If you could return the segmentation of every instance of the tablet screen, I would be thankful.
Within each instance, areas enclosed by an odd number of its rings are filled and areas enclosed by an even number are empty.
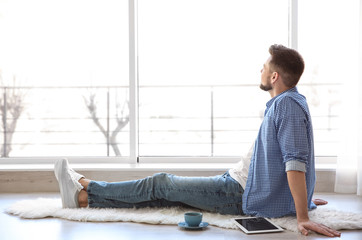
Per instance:
[[[260,217],[256,218],[251,218],[239,219],[235,219],[237,222],[247,230],[253,232],[251,231],[270,230],[277,230],[278,228],[265,219]]]

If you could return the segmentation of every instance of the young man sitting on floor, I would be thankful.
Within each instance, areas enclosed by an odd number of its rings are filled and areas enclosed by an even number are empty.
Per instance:
[[[237,168],[232,169],[223,175],[211,177],[182,177],[164,173],[158,173],[153,176],[138,180],[110,183],[90,180],[72,170],[65,159],[59,160],[55,165],[55,174],[59,183],[63,206],[68,208],[83,207],[116,208],[190,206],[208,211],[226,214],[240,215],[244,214],[267,217],[280,217],[288,215],[296,215],[299,231],[306,236],[310,230],[332,237],[342,234],[321,224],[309,220],[308,211],[317,207],[312,200],[315,183],[314,142],[311,118],[305,97],[298,92],[296,86],[304,70],[304,61],[300,54],[295,50],[279,45],[272,45],[269,49],[270,56],[265,62],[261,71],[261,89],[269,92],[271,99],[267,102],[263,120],[251,154],[240,162]],[[324,203],[320,199],[315,203]]]

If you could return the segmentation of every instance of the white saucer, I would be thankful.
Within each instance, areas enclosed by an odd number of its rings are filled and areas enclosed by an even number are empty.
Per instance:
[[[199,226],[190,226],[185,222],[182,222],[178,223],[178,226],[185,229],[190,230],[199,230],[204,228],[208,226],[209,224],[206,222],[201,222]]]

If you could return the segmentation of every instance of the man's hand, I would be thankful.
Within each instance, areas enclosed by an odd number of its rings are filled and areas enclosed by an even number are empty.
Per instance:
[[[339,232],[326,226],[322,224],[316,223],[312,221],[308,220],[304,221],[298,221],[298,229],[303,235],[307,236],[309,232],[309,230],[311,230],[324,235],[331,237],[339,237],[341,236],[341,232]]]
[[[289,185],[294,201],[296,209],[297,218],[298,226],[298,230],[304,235],[308,235],[309,230],[311,230],[330,237],[336,237],[341,235],[341,233],[335,230],[331,229],[324,225],[320,224],[314,222],[309,220],[308,214],[307,195],[305,177],[305,173],[297,171],[287,171],[287,177]],[[316,202],[320,204],[326,203],[320,200]]]

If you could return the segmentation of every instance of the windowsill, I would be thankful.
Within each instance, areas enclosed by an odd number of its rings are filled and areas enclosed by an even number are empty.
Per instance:
[[[166,171],[170,170],[183,171],[226,171],[236,165],[233,163],[141,163],[137,164],[115,163],[79,163],[70,165],[77,171],[143,171]],[[54,164],[0,164],[0,172],[9,171],[54,171]],[[336,171],[336,164],[316,164],[316,171]]]
[[[223,174],[231,168],[235,166],[235,163],[142,163],[138,164],[122,163],[71,163],[70,165],[78,172],[87,176],[91,179],[111,182],[118,181],[125,181],[133,179],[140,179],[161,172],[166,172],[182,176],[211,176]],[[54,163],[35,163],[31,164],[25,163],[0,163],[0,192],[55,192],[59,191],[58,185],[54,175]],[[316,169],[317,180],[316,187],[316,191],[323,192],[332,192],[335,179],[335,164],[317,164]]]

